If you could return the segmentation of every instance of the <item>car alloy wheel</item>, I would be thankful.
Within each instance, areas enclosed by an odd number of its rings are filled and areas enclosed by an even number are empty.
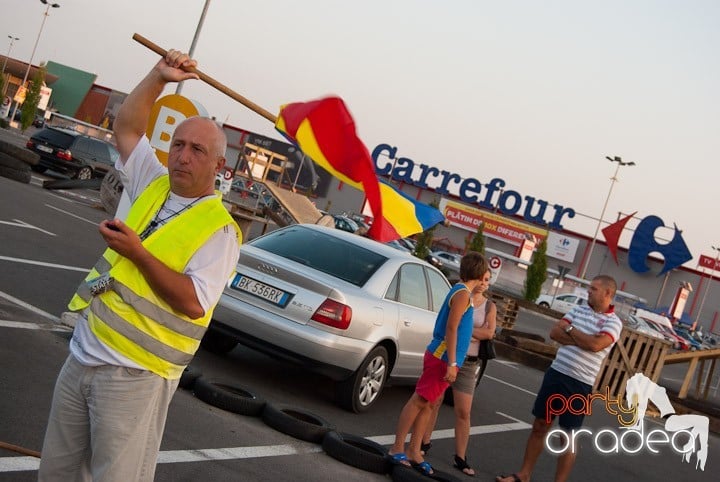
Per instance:
[[[384,347],[378,346],[371,351],[354,375],[348,379],[338,384],[338,402],[344,408],[356,413],[365,412],[377,400],[384,386],[389,372],[388,353]]]
[[[92,170],[89,166],[84,166],[78,170],[75,177],[78,179],[83,180],[88,180],[92,178]]]

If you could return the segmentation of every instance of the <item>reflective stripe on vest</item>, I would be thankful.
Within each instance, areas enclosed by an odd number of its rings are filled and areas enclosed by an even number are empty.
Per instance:
[[[84,281],[69,304],[71,310],[78,311],[89,307],[88,321],[92,332],[107,346],[149,370],[168,379],[178,378],[194,354],[211,318],[214,306],[209,308],[202,318],[192,319],[176,311],[154,293],[135,265],[112,250],[108,248],[85,280],[92,279],[103,273],[110,273],[114,280],[110,291],[93,297]],[[218,230],[224,227],[234,229],[240,240],[240,231],[218,197],[202,201],[160,227],[143,242],[144,247],[167,266],[177,272],[182,273],[192,256]],[[169,192],[168,176],[163,176],[149,185],[132,206],[125,223],[136,232],[142,232]]]

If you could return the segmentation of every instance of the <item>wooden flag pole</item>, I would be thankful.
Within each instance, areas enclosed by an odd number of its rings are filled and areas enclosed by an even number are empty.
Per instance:
[[[275,124],[277,120],[276,116],[263,108],[204,73],[195,68],[184,68],[184,70],[197,74],[201,80],[223,93]],[[167,51],[151,41],[140,35],[135,32],[133,39],[154,52],[164,57],[167,53]]]

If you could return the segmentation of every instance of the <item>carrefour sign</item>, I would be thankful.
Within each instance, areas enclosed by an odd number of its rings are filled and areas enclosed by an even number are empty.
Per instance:
[[[397,156],[397,148],[386,144],[379,144],[374,148],[372,155],[378,175],[389,176],[397,181],[416,186],[421,189],[433,189],[441,196],[454,195],[470,206],[475,205],[491,211],[496,210],[505,215],[518,216],[531,223],[562,231],[562,219],[575,217],[575,210],[555,203],[549,210],[549,202],[508,189],[503,179],[495,178],[486,183],[474,178],[463,178],[457,174],[423,164],[416,164],[412,159]],[[628,252],[628,264],[634,272],[643,273],[651,270],[645,261],[652,252],[663,255],[663,265],[659,275],[678,267],[693,258],[677,226],[672,240],[665,244],[657,243],[654,233],[665,225],[658,216],[651,215],[643,218],[633,235]],[[442,205],[444,214],[451,224],[472,230],[490,214],[479,214],[471,207],[454,206],[446,201]],[[516,223],[512,226],[507,225],[507,220],[496,224],[491,219],[486,225],[485,234],[499,237],[515,244],[526,234],[538,235],[533,227],[519,227],[522,223]],[[571,238],[550,236],[544,230],[540,237],[548,236],[551,256],[569,261],[574,259],[578,245],[578,241]],[[609,249],[617,263],[618,242],[625,225],[633,214],[604,228],[603,232]]]
[[[475,178],[463,178],[458,174],[422,164],[417,164],[411,159],[404,157],[396,157],[397,148],[386,144],[378,144],[372,153],[376,171],[379,175],[390,175],[393,179],[425,189],[434,189],[439,195],[456,195],[465,203],[491,210],[498,209],[502,214],[519,216],[531,223],[547,226],[552,229],[563,229],[562,221],[565,217],[572,218],[576,215],[574,209],[555,204],[549,209],[549,202],[528,195],[524,196],[512,189],[506,189],[506,181],[496,177],[485,183]],[[385,160],[380,160],[381,154],[385,154]]]

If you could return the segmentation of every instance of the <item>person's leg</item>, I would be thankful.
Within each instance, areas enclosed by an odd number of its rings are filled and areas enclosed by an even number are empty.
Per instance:
[[[128,368],[107,366],[99,368],[92,385],[93,393],[88,402],[92,421],[92,473],[95,480],[114,481],[153,481],[156,462],[166,418],[168,406],[178,384],[178,380],[166,380],[148,371]]]
[[[564,482],[568,480],[569,476],[574,464],[576,458],[577,452],[568,449],[562,454],[558,457],[556,469],[555,482]]]
[[[38,482],[92,481],[89,468],[90,462],[90,424],[83,386],[83,379],[92,368],[83,367],[73,356],[69,355],[56,381],[51,408],[42,449],[38,478]]]
[[[514,474],[523,482],[528,482],[538,458],[544,448],[544,441],[551,425],[546,423],[545,419],[536,418],[533,423],[532,430],[527,442],[521,469]],[[514,482],[514,477],[512,475],[508,477],[497,477],[496,482]]]
[[[388,451],[390,455],[405,452],[405,441],[409,432],[413,428],[417,429],[416,421],[425,400],[420,397],[415,391],[401,411],[396,428],[395,441]]]
[[[431,402],[418,395],[418,403],[419,411],[418,411],[414,426],[415,429],[411,435],[410,441],[408,445],[406,453],[411,463],[418,464],[424,462],[424,458],[421,452],[421,447],[422,437],[428,426],[432,410],[431,407]]]
[[[466,463],[466,454],[468,445],[471,422],[470,416],[472,407],[473,395],[455,389],[453,393],[454,399],[455,423],[455,455]],[[474,475],[475,471],[469,467],[459,467],[462,471],[468,475]]]
[[[423,435],[422,440],[421,449],[423,457],[426,454],[422,450],[422,446],[429,446],[431,442],[433,432],[437,422],[437,419],[442,402],[442,396],[439,399],[431,404],[431,412],[427,427]]]

